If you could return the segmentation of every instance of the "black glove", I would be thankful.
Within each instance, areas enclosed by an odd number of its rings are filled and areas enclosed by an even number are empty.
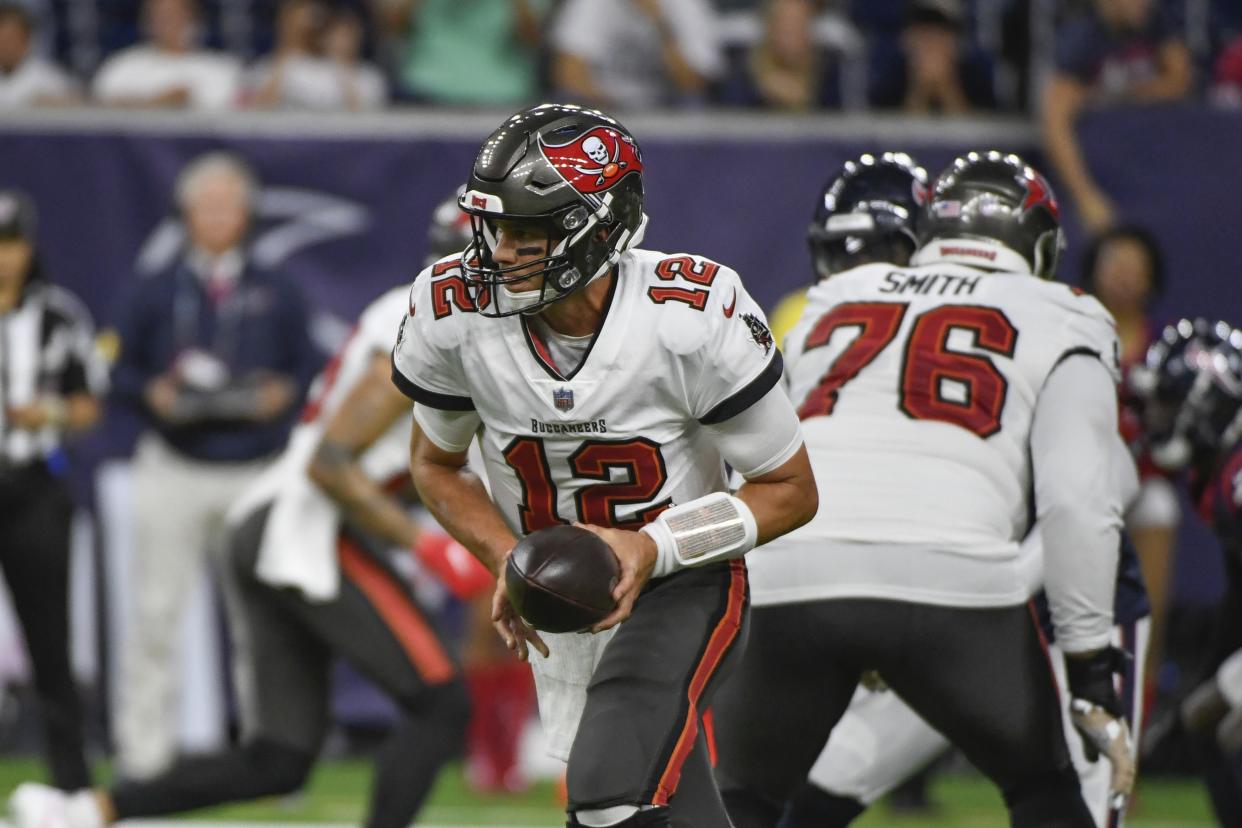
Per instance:
[[[1108,648],[1084,657],[1066,656],[1065,661],[1071,701],[1070,710],[1071,720],[1082,739],[1086,758],[1095,762],[1101,753],[1105,754],[1112,765],[1111,786],[1112,808],[1118,811],[1122,810],[1133,788],[1136,774],[1136,763],[1132,743],[1127,724],[1121,713],[1121,705],[1114,683],[1115,674],[1125,669],[1130,656],[1117,648]]]

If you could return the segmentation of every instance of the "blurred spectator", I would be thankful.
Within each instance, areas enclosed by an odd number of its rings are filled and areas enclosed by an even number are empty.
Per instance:
[[[18,3],[0,1],[0,109],[11,107],[68,103],[77,99],[75,84],[58,66],[34,55],[31,46],[34,23],[29,11]]]
[[[1139,445],[1141,426],[1139,402],[1126,380],[1132,367],[1143,364],[1148,347],[1161,330],[1151,315],[1151,305],[1163,291],[1165,278],[1163,256],[1154,236],[1137,226],[1117,226],[1093,240],[1084,257],[1083,287],[1095,296],[1114,316],[1121,348],[1119,357],[1123,376],[1119,394],[1122,434],[1133,446]],[[1147,675],[1154,678],[1161,663],[1172,574],[1172,558],[1181,509],[1174,486],[1146,457],[1139,457],[1141,487],[1137,498],[1126,515],[1126,528],[1136,548],[1151,604],[1151,624]]]
[[[174,756],[174,664],[183,608],[205,561],[218,555],[225,510],[284,442],[298,401],[319,361],[308,335],[307,305],[300,289],[279,274],[260,269],[248,259],[246,241],[257,186],[248,169],[233,157],[215,152],[192,161],[180,175],[175,192],[189,240],[184,254],[168,271],[142,280],[127,299],[118,327],[122,351],[114,374],[117,397],[141,407],[150,429],[139,439],[132,466],[135,540],[129,634],[123,645],[115,732],[122,774],[145,779],[167,767]]]
[[[819,102],[823,67],[822,57],[813,40],[814,22],[818,9],[815,0],[768,0],[764,14],[764,27],[761,40],[751,53],[748,67],[751,80],[761,104],[773,108],[799,110],[811,109]]]
[[[716,15],[708,0],[565,0],[559,11],[552,38],[554,82],[560,93],[584,104],[610,108],[636,108],[704,99],[709,84],[721,74],[723,63],[716,30]]]
[[[1041,119],[1046,152],[1076,205],[1084,223],[1095,233],[1110,227],[1117,219],[1115,205],[1094,179],[1082,155],[1074,131],[1077,118],[1089,104],[1113,101],[1154,102],[1179,99],[1190,93],[1193,73],[1190,53],[1181,35],[1175,30],[1155,0],[1094,0],[1089,13],[1068,23],[1057,35],[1056,68],[1043,94]]]
[[[991,58],[976,45],[970,35],[970,21],[962,0],[910,0],[891,4],[896,15],[881,15],[878,8],[871,11],[867,25],[871,71],[869,97],[873,106],[880,108],[901,108],[913,114],[956,114],[979,108],[993,108],[996,104]]]
[[[387,98],[387,87],[382,75],[375,67],[361,60],[362,24],[353,11],[342,8],[330,13],[316,0],[286,0],[278,14],[276,53],[257,64],[252,73],[250,84],[254,91],[250,103],[256,107],[354,110],[383,108]]]
[[[961,55],[962,10],[960,0],[915,0],[910,5],[901,37],[901,43],[906,65],[906,88],[902,106],[905,111],[912,114],[942,113],[947,114],[961,114],[971,109],[960,76],[962,68]]]
[[[226,55],[196,47],[199,25],[198,12],[192,0],[144,0],[143,23],[151,40],[116,53],[104,62],[94,79],[93,94],[99,102],[113,106],[223,109],[236,104],[241,70],[238,61]]]
[[[387,82],[378,68],[362,59],[362,51],[364,32],[362,22],[355,12],[347,8],[339,8],[329,17],[323,33],[323,54],[333,73],[336,91],[340,101],[338,108],[352,109],[379,109],[386,105],[388,98]]]
[[[106,368],[95,352],[92,320],[81,302],[65,289],[49,284],[43,276],[35,246],[35,212],[28,198],[15,190],[0,190],[0,562],[25,638],[33,671],[53,784],[68,791],[91,784],[83,747],[83,714],[70,666],[68,594],[72,505],[68,489],[60,476],[65,471],[62,442],[66,433],[93,426],[100,412],[98,398],[106,388]]]
[[[483,106],[497,105],[514,106],[528,103],[539,97],[538,56],[542,43],[543,22],[552,0],[396,0],[388,5],[384,14],[387,30],[401,41],[398,49],[397,81],[403,93],[410,98],[431,103]]]
[[[286,0],[280,6],[276,17],[275,42],[271,55],[255,63],[247,83],[251,90],[250,104],[261,107],[302,106],[303,80],[308,73],[313,74],[319,59],[319,44],[321,32],[326,18],[326,8],[317,0]]]

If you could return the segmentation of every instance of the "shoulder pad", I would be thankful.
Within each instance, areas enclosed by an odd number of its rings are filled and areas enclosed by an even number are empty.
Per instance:
[[[658,317],[657,329],[663,346],[674,353],[685,354],[699,350],[713,337],[720,322],[735,315],[739,293],[744,293],[739,276],[734,270],[704,257],[690,254],[657,254],[641,263],[644,280],[644,304],[653,307]]]

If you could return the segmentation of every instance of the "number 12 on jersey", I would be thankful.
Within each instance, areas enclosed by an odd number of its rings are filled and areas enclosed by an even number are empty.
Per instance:
[[[939,421],[956,425],[984,438],[1000,431],[1000,420],[1008,388],[1008,382],[989,356],[948,349],[949,335],[957,329],[971,334],[976,349],[1001,356],[1013,357],[1018,332],[1003,312],[997,308],[969,305],[941,305],[919,315],[913,322],[905,344],[898,391],[899,408],[912,419]],[[859,333],[831,364],[822,379],[801,404],[798,412],[801,419],[831,415],[840,392],[896,338],[908,309],[908,303],[860,302],[839,304],[818,319],[807,336],[803,353],[826,346],[838,328],[859,328]],[[959,400],[943,395],[946,381],[960,388]]]
[[[602,482],[575,487],[576,520],[586,524],[636,531],[672,504],[668,498],[637,512],[627,521],[618,517],[618,508],[652,502],[667,481],[667,473],[660,446],[644,437],[623,441],[585,440],[568,459],[568,466],[576,478]],[[542,438],[517,437],[503,451],[503,458],[516,474],[522,491],[519,515],[523,533],[528,534],[539,529],[568,522],[557,513],[558,493]],[[620,471],[626,480],[613,482],[613,470]]]

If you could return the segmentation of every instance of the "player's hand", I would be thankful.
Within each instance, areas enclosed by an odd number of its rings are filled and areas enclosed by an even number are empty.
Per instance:
[[[613,529],[581,524],[576,524],[601,538],[614,552],[620,565],[620,577],[611,594],[617,603],[616,609],[608,616],[591,628],[591,632],[601,632],[619,624],[631,615],[634,604],[650,577],[657,559],[657,549],[654,540],[645,533]]]
[[[1073,698],[1070,705],[1071,720],[1083,741],[1084,752],[1090,761],[1097,761],[1101,753],[1106,756],[1112,767],[1110,790],[1110,804],[1113,810],[1122,811],[1133,789],[1136,776],[1136,767],[1129,730],[1125,720],[1114,716],[1101,706],[1080,698]]]
[[[468,601],[485,593],[495,585],[490,571],[462,545],[445,533],[436,531],[425,531],[420,533],[418,539],[413,548],[414,555],[449,591],[457,600]]]
[[[549,654],[548,648],[535,629],[525,622],[515,610],[509,600],[505,583],[504,573],[505,567],[502,561],[493,596],[491,618],[494,626],[509,650],[513,651],[520,660],[529,661],[529,650],[531,646],[546,658]]]
[[[1134,786],[1136,774],[1136,764],[1128,726],[1121,714],[1121,706],[1114,682],[1116,675],[1125,668],[1130,655],[1116,648],[1109,647],[1091,652],[1066,654],[1065,663],[1070,699],[1070,719],[1082,739],[1086,758],[1094,763],[1102,753],[1111,763],[1110,803],[1113,811],[1122,812]]]

